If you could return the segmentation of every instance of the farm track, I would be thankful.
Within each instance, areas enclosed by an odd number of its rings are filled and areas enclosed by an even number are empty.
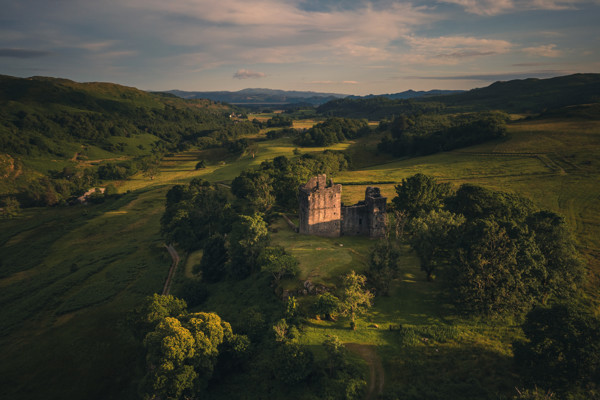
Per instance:
[[[173,277],[180,261],[180,257],[175,249],[172,244],[168,245],[165,244],[165,248],[166,247],[172,259],[172,262],[167,279],[164,286],[162,294],[164,295],[168,295],[170,291]]]
[[[382,362],[376,351],[376,347],[373,345],[368,345],[356,343],[346,343],[345,346],[352,352],[358,355],[366,361],[369,367],[369,379],[365,400],[373,400],[383,393],[383,390],[385,382],[385,373]]]

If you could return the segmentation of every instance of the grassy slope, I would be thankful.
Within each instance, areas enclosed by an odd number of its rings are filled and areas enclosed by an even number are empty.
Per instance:
[[[255,159],[245,154],[235,161],[225,153],[187,152],[166,160],[159,176],[152,181],[140,176],[121,185],[120,191],[132,191],[114,203],[95,206],[26,211],[21,219],[0,222],[0,257],[4,273],[0,279],[2,334],[0,341],[4,354],[0,363],[0,397],[23,398],[127,398],[134,394],[129,382],[138,367],[133,362],[137,350],[126,330],[123,317],[147,294],[160,291],[170,263],[157,231],[166,190],[174,183],[183,183],[196,176],[215,181],[229,181],[243,169],[280,154],[291,155],[295,146],[286,139],[260,143]],[[439,282],[425,283],[415,258],[408,253],[403,263],[402,279],[395,282],[393,296],[377,300],[375,307],[360,322],[361,330],[348,331],[346,322],[311,321],[301,341],[314,347],[328,334],[336,334],[345,341],[377,344],[388,372],[387,380],[426,387],[442,387],[447,393],[464,392],[480,386],[499,393],[512,393],[516,378],[510,373],[510,341],[520,333],[511,327],[453,318],[452,309],[438,300]],[[509,140],[412,160],[396,161],[341,174],[337,182],[397,181],[416,172],[429,173],[453,183],[471,182],[524,194],[543,207],[556,210],[568,218],[595,272],[600,270],[598,189],[600,130],[599,122],[529,121],[511,125]],[[282,225],[273,240],[286,246],[301,260],[302,276],[335,283],[338,274],[352,269],[362,270],[370,240],[362,238],[320,239],[294,236]],[[225,295],[230,290],[245,290],[225,284],[208,305],[225,313],[234,313],[237,300]],[[337,144],[338,149],[349,148],[354,153],[355,165],[369,165],[365,151],[370,144]],[[344,202],[353,202],[363,197],[364,185],[345,185]],[[389,324],[412,324],[407,335],[386,330]],[[199,157],[209,160],[207,169],[193,170]],[[383,185],[384,193],[393,197],[393,185]],[[378,323],[381,329],[367,328],[369,323]],[[448,333],[442,327],[452,324],[455,328]],[[469,388],[462,382],[471,379]]]

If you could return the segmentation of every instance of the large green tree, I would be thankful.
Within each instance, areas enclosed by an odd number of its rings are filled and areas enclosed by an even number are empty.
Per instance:
[[[356,317],[367,310],[372,305],[373,295],[370,291],[366,289],[366,277],[355,272],[353,271],[343,277],[343,288],[340,305],[340,310],[341,314],[350,317],[351,322],[350,324],[352,329],[356,329]]]
[[[202,247],[204,241],[213,235],[218,233],[223,234],[229,232],[234,216],[229,200],[229,190],[219,185],[215,185],[201,179],[194,179],[187,185],[175,185],[168,191],[165,212],[161,219],[161,233],[169,242],[176,242],[186,250],[192,250]]]
[[[421,264],[421,270],[425,272],[428,281],[433,281],[435,270],[442,264],[449,260],[452,252],[456,250],[456,243],[459,236],[461,226],[465,221],[464,217],[443,210],[441,211],[431,210],[428,214],[415,218],[411,222],[410,229],[411,233],[410,240],[410,244],[420,258]]]
[[[450,195],[451,191],[449,183],[437,183],[434,177],[419,173],[402,180],[401,184],[395,187],[397,195],[392,201],[395,208],[400,211],[406,211],[409,215],[414,216],[420,211],[427,212],[440,208],[443,204],[446,197]]]
[[[590,398],[593,392],[597,394],[600,389],[600,320],[580,305],[572,304],[556,304],[549,308],[539,307],[529,312],[523,325],[526,341],[520,341],[513,344],[516,363],[521,369],[523,376],[528,379],[530,384],[563,392],[577,388],[584,393],[579,399]]]
[[[391,281],[397,277],[399,269],[401,252],[397,244],[388,238],[385,238],[378,241],[369,253],[368,268],[368,276],[369,280],[375,287],[377,291],[377,295],[381,295],[388,296],[389,292]]]
[[[259,259],[268,243],[268,234],[267,225],[260,214],[256,213],[251,216],[244,215],[240,215],[238,221],[234,223],[229,238],[229,255],[230,253],[229,270],[231,276],[237,279],[243,279],[259,269]]]

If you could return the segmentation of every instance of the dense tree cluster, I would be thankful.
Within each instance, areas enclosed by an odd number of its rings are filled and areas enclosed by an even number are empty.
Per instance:
[[[198,249],[211,235],[222,234],[229,232],[236,217],[229,201],[229,190],[223,186],[211,184],[205,180],[195,179],[187,185],[175,185],[167,192],[165,212],[161,218],[161,234],[170,242],[175,242],[187,250]]]
[[[151,399],[156,398],[179,399],[197,395],[205,390],[208,382],[211,378],[220,355],[224,348],[228,350],[234,349],[240,354],[247,350],[249,343],[247,337],[234,334],[229,323],[222,320],[217,314],[203,312],[189,313],[185,302],[171,296],[155,295],[148,298],[137,312],[136,322],[139,334],[143,339],[143,344],[146,350],[146,373],[140,385],[140,390],[144,398]]]
[[[334,117],[322,122],[303,132],[299,133],[294,142],[301,146],[327,146],[365,135],[369,133],[370,129],[366,120],[351,119]]]
[[[399,99],[395,100],[380,96],[366,99],[357,99],[347,98],[332,100],[322,105],[317,108],[317,113],[323,115],[331,117],[358,118],[364,118],[370,120],[392,119],[394,116],[405,115],[435,114],[444,109],[444,104],[437,102],[419,102],[412,100]]]
[[[379,130],[387,133],[378,146],[379,151],[390,153],[397,157],[405,156],[424,155],[460,148],[484,142],[506,136],[506,124],[509,115],[499,112],[481,112],[470,114],[461,114],[454,116],[422,115],[411,118],[404,116],[397,117],[391,122],[381,122]]]
[[[530,201],[509,193],[498,192],[474,185],[464,184],[453,194],[447,185],[437,183],[433,178],[422,175],[416,175],[406,179],[396,188],[398,195],[393,201],[395,208],[406,212],[409,218],[410,242],[421,259],[421,266],[429,280],[440,266],[447,266],[446,274],[453,299],[459,308],[466,312],[489,315],[506,314],[519,314],[527,311],[534,305],[572,297],[580,286],[584,273],[583,265],[577,255],[572,237],[563,218],[549,211],[538,211]]]
[[[513,343],[516,364],[530,387],[541,387],[560,394],[571,393],[569,399],[588,399],[600,390],[600,320],[579,304],[572,303],[568,304],[555,304],[550,307],[537,307],[529,312],[523,325],[526,340]]]
[[[297,209],[297,191],[299,186],[304,183],[311,177],[317,174],[324,173],[330,176],[334,176],[336,172],[344,170],[348,167],[348,160],[342,152],[325,151],[316,155],[308,154],[292,159],[282,156],[277,157],[270,161],[263,162],[257,170],[248,170],[244,171],[232,181],[232,191],[235,196],[246,201],[256,210],[263,212],[269,211],[275,204],[285,209]]]

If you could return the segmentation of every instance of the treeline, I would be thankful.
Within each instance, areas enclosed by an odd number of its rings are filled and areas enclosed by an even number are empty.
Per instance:
[[[418,101],[401,99],[395,100],[384,97],[375,97],[366,99],[352,99],[346,98],[333,100],[322,105],[317,108],[317,113],[325,116],[363,119],[374,120],[391,119],[399,115],[404,115],[411,116],[423,114],[433,114],[441,112],[445,106],[440,102],[422,102]]]
[[[382,121],[377,129],[385,134],[378,146],[379,151],[390,153],[397,157],[405,156],[426,155],[481,143],[502,137],[506,135],[506,123],[509,119],[507,114],[500,112],[482,112],[470,114],[461,114],[453,116],[447,115],[422,115],[412,118],[401,116],[391,121]]]
[[[368,134],[370,129],[366,120],[362,119],[339,118],[330,118],[323,122],[317,124],[311,128],[303,132],[299,132],[297,137],[294,141],[295,144],[308,147],[327,146],[350,139],[353,139]]]

